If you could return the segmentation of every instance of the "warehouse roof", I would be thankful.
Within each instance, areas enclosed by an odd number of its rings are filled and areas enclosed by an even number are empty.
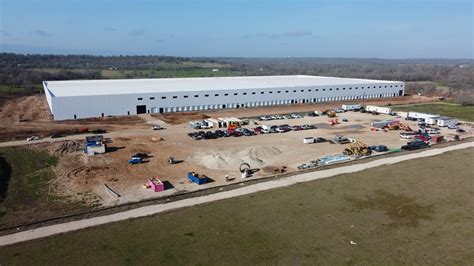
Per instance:
[[[97,80],[48,81],[43,82],[45,86],[56,97],[124,94],[155,93],[166,92],[182,92],[199,91],[222,90],[251,89],[279,88],[292,87],[331,86],[358,85],[366,85],[378,83],[396,83],[391,81],[343,78],[315,76],[293,75],[291,76],[255,76],[233,77],[180,78],[144,79]]]

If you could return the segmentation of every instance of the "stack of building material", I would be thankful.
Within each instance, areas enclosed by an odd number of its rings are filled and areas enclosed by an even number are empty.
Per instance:
[[[337,154],[339,155],[330,155],[319,159],[319,165],[326,165],[341,162],[350,160],[350,157],[346,155],[342,154]]]

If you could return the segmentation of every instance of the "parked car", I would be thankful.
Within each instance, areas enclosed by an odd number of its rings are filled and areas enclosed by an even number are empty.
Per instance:
[[[92,133],[97,134],[102,134],[108,132],[104,129],[96,129],[92,131]]]
[[[194,135],[191,137],[195,140],[200,140],[204,138],[200,135]]]
[[[64,136],[60,133],[53,133],[51,136],[51,138],[59,138]]]
[[[234,137],[239,137],[243,135],[241,132],[235,131],[233,134]]]
[[[342,121],[344,122],[348,122],[348,119],[347,118],[343,118]]]
[[[142,160],[148,158],[149,158],[148,154],[144,153],[138,153],[134,155],[133,154],[132,158],[135,157],[141,158]]]
[[[463,133],[466,131],[463,129],[459,128],[455,131],[458,133]]]
[[[152,128],[154,130],[161,130],[166,129],[166,128],[160,125],[153,125]]]
[[[291,114],[291,117],[295,119],[300,118],[302,118],[302,116],[298,114],[294,113],[296,114]]]
[[[328,141],[326,139],[321,137],[318,137],[314,139],[314,143],[320,143]]]
[[[245,136],[252,136],[256,134],[254,132],[249,130],[245,130],[242,134]]]
[[[283,125],[279,126],[276,130],[278,131],[276,132],[283,133],[287,132],[291,130],[289,126],[287,125]]]
[[[372,151],[381,152],[388,151],[388,150],[387,146],[383,145],[379,145],[377,146],[369,146],[368,149]]]
[[[38,140],[41,138],[37,136],[32,136],[30,137],[29,137],[25,140],[28,141],[33,141]]]
[[[456,125],[448,125],[448,129],[458,129],[458,126]]]

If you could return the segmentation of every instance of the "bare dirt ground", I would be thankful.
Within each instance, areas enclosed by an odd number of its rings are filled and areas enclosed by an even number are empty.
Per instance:
[[[59,121],[53,121],[52,116],[44,95],[37,95],[14,97],[9,97],[2,102],[3,104],[0,108],[0,141],[8,141],[12,140],[25,139],[30,136],[34,135],[39,136],[49,136],[53,133],[57,132],[67,135],[77,133],[80,128],[87,127],[91,129],[101,128],[110,131],[121,129],[134,128],[143,128],[143,120],[136,116],[114,117],[97,118],[77,120]]]
[[[108,145],[110,151],[106,154],[89,157],[82,154],[82,135],[70,136],[53,142],[31,144],[40,148],[47,149],[59,157],[59,162],[55,169],[57,177],[52,187],[56,194],[70,196],[78,200],[87,202],[92,206],[111,205],[165,195],[177,192],[197,190],[226,183],[225,175],[240,180],[239,165],[244,162],[249,163],[251,167],[260,170],[251,178],[257,178],[278,173],[282,168],[291,173],[302,163],[319,158],[325,155],[341,153],[346,146],[326,143],[309,145],[303,143],[303,138],[308,136],[330,138],[337,134],[361,140],[369,145],[386,145],[390,147],[400,147],[403,143],[396,132],[370,132],[370,123],[374,120],[392,119],[393,117],[384,115],[374,116],[367,114],[349,112],[340,115],[339,119],[347,118],[349,122],[329,127],[327,117],[307,117],[300,119],[271,121],[264,124],[288,124],[292,125],[316,124],[319,129],[313,130],[234,138],[236,137],[195,141],[186,135],[194,129],[188,127],[187,121],[209,117],[250,117],[262,115],[312,111],[340,107],[341,102],[276,107],[233,109],[200,113],[185,113],[158,115],[152,117],[148,115],[98,119],[75,120],[59,122],[53,122],[43,95],[34,95],[11,100],[5,102],[0,113],[0,138],[5,139],[23,138],[29,135],[46,135],[59,131],[74,131],[81,127],[104,128],[112,132],[104,135],[112,140]],[[366,101],[366,103],[381,105],[415,103],[433,101],[430,97],[408,96],[387,100]],[[164,192],[156,193],[142,187],[147,179],[155,176],[171,183],[172,187]],[[187,173],[192,171],[208,175],[213,181],[201,186],[187,181]],[[139,152],[147,153],[151,156],[145,163],[130,166],[127,162],[131,155]],[[167,130],[155,131],[150,130],[150,123],[166,123]],[[184,162],[173,165],[166,163],[170,155]],[[454,136],[451,131],[443,128],[443,133],[448,139]],[[110,192],[105,185],[117,192],[120,198]],[[26,144],[20,142],[14,145]]]
[[[327,125],[328,117],[307,117],[300,119],[271,121],[263,123],[268,125],[279,124],[316,124],[319,129],[275,134],[223,138],[211,140],[194,140],[186,134],[195,131],[184,124],[168,125],[166,130],[159,131],[131,129],[110,134],[112,141],[108,146],[112,150],[104,155],[84,156],[81,151],[81,145],[76,145],[77,141],[69,141],[50,144],[43,144],[60,157],[59,163],[56,168],[57,178],[55,185],[57,193],[86,201],[92,204],[111,205],[171,194],[177,192],[193,191],[226,183],[225,175],[235,178],[234,182],[242,180],[240,176],[239,165],[245,162],[255,169],[259,169],[252,178],[258,178],[279,173],[280,168],[293,173],[300,164],[326,155],[341,153],[347,145],[325,143],[313,144],[303,144],[303,138],[308,136],[317,137],[332,138],[337,134],[361,140],[369,145],[386,145],[390,148],[400,147],[406,141],[399,139],[399,131],[370,131],[370,123],[375,120],[393,119],[393,116],[383,115],[376,116],[355,112],[340,113],[339,119],[346,118],[350,121],[334,126]],[[142,187],[147,179],[156,176],[171,183],[173,188],[161,193],[156,193]],[[213,182],[201,186],[188,182],[186,174],[192,171],[209,176]],[[126,163],[131,155],[140,152],[148,153],[150,157],[145,163],[134,165]],[[444,127],[441,133],[451,140],[456,133]],[[184,162],[173,165],[166,163],[170,155]],[[117,198],[105,188],[105,183],[122,196]],[[473,131],[468,131],[462,136],[471,136]],[[416,122],[410,122],[411,127],[416,128]]]

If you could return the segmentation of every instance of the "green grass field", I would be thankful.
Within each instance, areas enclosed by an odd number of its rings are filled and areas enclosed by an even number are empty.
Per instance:
[[[194,265],[242,265],[269,264],[292,265],[308,264],[339,265],[343,264],[376,265],[423,264],[466,265],[474,262],[474,231],[472,227],[474,203],[474,182],[471,163],[474,156],[474,148],[377,168],[362,172],[325,179],[180,210],[160,215],[111,224],[21,244],[0,248],[0,265],[43,264],[69,265],[74,264],[115,265],[119,264]]]
[[[458,118],[462,120],[474,122],[474,106],[462,106],[457,104],[449,103],[432,103],[428,104],[421,104],[411,105],[395,106],[391,107],[396,111],[408,111],[421,112],[449,116]]]
[[[0,148],[0,184],[2,187],[0,198],[0,227],[7,227],[38,219],[45,218],[51,213],[57,212],[58,210],[75,207],[75,205],[69,205],[63,202],[63,200],[54,196],[49,192],[50,186],[50,182],[54,177],[52,166],[57,163],[57,158],[44,151],[36,150],[24,147],[8,147],[4,148]]]

